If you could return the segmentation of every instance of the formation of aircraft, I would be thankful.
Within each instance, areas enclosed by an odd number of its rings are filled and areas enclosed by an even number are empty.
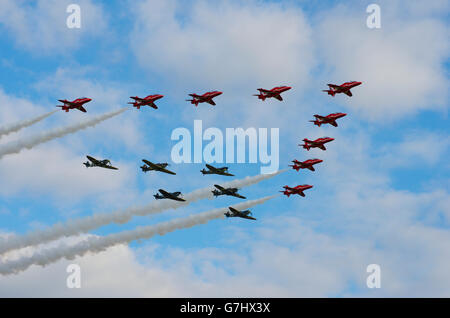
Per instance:
[[[149,95],[143,98],[141,98],[137,96],[130,96],[130,98],[134,100],[134,102],[130,102],[127,104],[131,104],[138,109],[140,109],[141,106],[149,106],[155,109],[159,109],[158,108],[154,102],[164,97],[164,95],[159,94],[155,94],[153,95]]]
[[[171,171],[165,168],[170,164],[166,163],[153,163],[145,159],[142,159],[142,160],[145,164],[139,168],[145,173],[148,171],[156,171],[163,172],[169,174],[176,175],[176,173]]]
[[[278,86],[269,90],[261,88],[257,89],[259,93],[254,95],[264,102],[266,98],[274,98],[280,101],[283,101],[281,94],[291,89],[289,86]],[[130,96],[135,101],[127,103],[138,109],[142,106],[147,106],[157,109],[156,101],[165,96],[158,93],[141,98],[137,96]],[[332,96],[341,93],[352,96],[351,89],[362,84],[362,82],[352,81],[340,85],[328,84],[329,90],[322,90]],[[186,100],[197,106],[200,103],[206,103],[215,106],[214,98],[222,94],[220,91],[211,91],[200,95],[193,93],[188,95],[193,99]],[[93,100],[83,96],[72,101],[64,100],[57,100],[64,104],[56,106],[67,112],[71,109],[77,109],[83,112],[87,112],[83,105]],[[344,113],[332,113],[326,116],[315,114],[315,120],[309,120],[319,127],[323,124],[329,124],[338,128],[337,120],[347,115]],[[327,137],[323,137],[315,140],[303,139],[304,144],[298,144],[308,151],[312,148],[319,148],[326,151],[325,144],[334,140],[334,138]],[[140,167],[143,172],[152,171],[156,171],[176,175],[176,173],[167,169],[168,163],[153,163],[143,158],[144,165]],[[299,161],[294,159],[291,166],[294,170],[307,169],[315,172],[314,165],[324,161],[320,159],[310,159],[303,161]],[[238,188],[227,188],[214,184],[215,189],[211,191],[215,197],[223,195],[232,196],[243,199],[247,198],[238,193]],[[87,157],[88,161],[83,163],[87,167],[100,167],[108,169],[119,170],[112,165],[109,159],[98,160],[88,155]],[[178,201],[187,201],[182,196],[181,192],[168,192],[160,188],[154,196],[155,199],[168,199]],[[306,184],[304,185],[298,185],[294,187],[284,186],[282,193],[288,197],[296,194],[305,197],[304,191],[314,186]],[[214,174],[226,176],[235,176],[228,172],[228,167],[223,167],[217,168],[206,163],[206,170],[204,167],[201,171],[202,175],[209,174]],[[225,213],[225,217],[238,217],[246,219],[257,220],[251,216],[251,210],[241,211],[229,206],[229,211]]]
[[[245,199],[247,198],[237,193],[238,189],[236,188],[225,188],[219,185],[215,184],[215,188],[212,192],[216,197],[222,195],[232,196],[243,199]]]
[[[226,176],[235,176],[232,174],[228,173],[228,167],[224,167],[218,168],[213,167],[212,165],[206,164],[206,168],[208,168],[208,170],[204,169],[204,168],[201,170],[200,171],[203,175],[208,174],[214,174]]]
[[[57,100],[62,103],[64,104],[62,105],[58,105],[55,107],[61,107],[62,110],[66,112],[69,112],[70,109],[77,109],[83,112],[87,112],[83,105],[91,101],[92,99],[85,97],[81,97],[83,98],[78,98],[72,101],[69,101],[65,99],[63,100]]]
[[[352,81],[350,82],[346,82],[340,85],[331,84],[327,84],[329,88],[328,90],[322,90],[332,96],[339,93],[343,93],[351,97],[352,95],[351,89],[362,84],[362,82]],[[326,116],[322,116],[317,114],[314,115],[315,119],[310,121],[319,127],[323,124],[329,124],[335,127],[338,127],[337,120],[347,115],[348,114],[336,112],[338,113],[332,113]],[[318,148],[324,150],[326,150],[325,144],[334,140],[334,138],[328,137],[322,137],[314,140],[310,140],[306,138],[303,139],[304,144],[298,144],[308,151],[312,148]],[[312,171],[315,171],[314,165],[324,161],[320,159],[309,159],[302,162],[295,159],[292,161],[293,165],[288,165],[298,172],[301,169],[308,169]],[[295,187],[283,186],[284,190],[279,192],[281,192],[288,197],[293,194],[297,194],[304,197],[305,195],[303,191],[314,187],[311,185],[299,185]]]
[[[315,171],[313,165],[323,162],[323,160],[319,159],[309,159],[302,162],[299,161],[295,159],[292,162],[295,164],[291,165],[290,166],[297,171],[299,171],[299,169],[308,169],[312,171]]]
[[[315,140],[311,140],[307,139],[308,138],[303,139],[304,143],[303,145],[301,144],[298,145],[301,146],[309,151],[310,148],[318,148],[324,150],[326,150],[326,148],[324,144],[330,142],[334,140],[334,138],[327,137],[323,137]]]
[[[326,116],[314,115],[315,119],[316,120],[310,120],[310,122],[312,122],[319,127],[323,124],[329,124],[335,127],[338,127],[336,120],[345,116],[347,115],[344,113],[333,113]]]
[[[334,96],[339,93],[343,93],[349,96],[352,96],[351,89],[362,84],[362,82],[354,81],[346,82],[340,85],[332,84],[327,84],[329,88],[328,90],[322,90],[330,95]],[[271,89],[258,88],[259,94],[253,94],[263,101],[267,98],[273,98],[284,101],[280,94],[291,89],[293,87],[287,86],[278,86]],[[208,103],[214,106],[217,104],[212,99],[224,93],[216,90],[207,92],[201,95],[195,93],[187,94],[193,99],[186,99],[197,107],[199,103]],[[136,96],[131,96],[129,97],[135,101],[127,103],[138,109],[142,106],[149,106],[155,109],[159,109],[154,102],[164,97],[164,95],[158,94],[152,94],[154,95],[149,95],[143,98]],[[64,104],[56,106],[67,112],[71,109],[77,109],[83,112],[87,112],[83,105],[89,102],[93,99],[85,97],[81,97],[71,101],[64,99],[57,100]],[[316,116],[320,116],[315,114],[316,120],[321,120]]]
[[[208,103],[213,106],[217,105],[216,104],[212,99],[222,94],[222,92],[218,91],[210,91],[212,92],[207,92],[202,95],[198,95],[194,93],[188,95],[192,97],[192,99],[185,100],[188,101],[189,101],[196,106],[198,106],[199,103],[204,103],[204,102]]]
[[[160,189],[158,190],[160,194],[158,194],[158,193],[154,195],[155,199],[167,199],[179,201],[187,201],[184,199],[180,198],[181,192],[176,192],[170,193],[172,192],[168,192],[162,189]]]
[[[362,82],[354,81],[349,81],[351,82],[346,82],[340,85],[332,84],[327,84],[329,88],[328,90],[323,90],[323,92],[327,92],[329,96],[330,95],[334,97],[336,93],[343,93],[351,97],[352,95],[351,91],[349,90],[351,89],[362,84]]]
[[[305,197],[304,191],[313,187],[312,185],[298,185],[294,187],[290,187],[286,185],[286,186],[282,187],[285,189],[283,191],[279,191],[281,192],[285,195],[289,197],[291,195],[295,195],[295,194]]]
[[[98,167],[116,170],[118,170],[118,168],[112,166],[110,161],[109,159],[99,160],[98,160],[91,156],[87,155],[86,158],[87,156],[88,161],[83,163],[87,168],[92,167]]]
[[[269,90],[261,88],[258,88],[259,94],[255,94],[252,96],[256,96],[263,101],[267,98],[275,98],[279,100],[279,101],[283,101],[283,99],[280,94],[292,88],[288,86],[279,86],[273,88]]]
[[[229,211],[223,214],[227,217],[238,217],[246,219],[255,220],[257,220],[253,217],[249,215],[253,215],[252,214],[250,210],[241,211],[236,209],[232,207],[229,207]]]

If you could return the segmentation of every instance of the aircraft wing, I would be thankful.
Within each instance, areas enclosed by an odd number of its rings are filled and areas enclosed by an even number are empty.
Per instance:
[[[232,207],[229,207],[229,210],[235,215],[239,213],[241,212],[236,209]]]
[[[159,171],[169,174],[174,175],[176,175],[176,173],[164,168],[159,168]]]
[[[214,167],[208,164],[206,164],[206,166],[212,173],[220,175],[230,176],[234,176],[235,175],[225,172],[226,171],[223,171],[227,169],[223,169],[226,167],[219,169]]]
[[[206,167],[211,171],[216,173],[221,171],[220,170],[208,164],[206,164]]]
[[[106,165],[101,165],[101,167],[114,170],[118,170],[118,168],[112,166]]]
[[[176,173],[169,170],[161,167],[145,159],[141,160],[154,170],[167,173],[169,174],[176,175]]]
[[[332,126],[337,127],[338,127],[338,125],[336,121],[332,121],[330,122],[329,122]]]
[[[216,104],[213,100],[209,100],[206,102],[213,106],[217,105]]]
[[[162,189],[157,190],[164,196],[166,197],[170,197],[172,195],[166,191]]]
[[[245,199],[247,198],[235,192],[230,195],[234,196],[238,198]]]
[[[87,112],[85,108],[84,107],[80,105],[80,106],[77,107],[79,110],[83,112]]]
[[[226,190],[222,187],[223,186],[218,185],[214,185],[216,188],[222,191]]]
[[[317,147],[321,148],[319,149],[326,150],[326,147],[322,144]]]
[[[330,88],[335,89],[337,89],[341,87],[339,85],[331,84],[327,84]]]
[[[256,218],[243,214],[239,216],[242,218],[253,220],[256,220]]]
[[[99,161],[96,159],[88,155],[86,156],[88,160],[95,164],[99,164]]]
[[[260,88],[260,89],[257,90],[260,91],[262,93],[268,93],[272,92],[269,90]]]
[[[351,91],[349,90],[348,90],[344,92],[345,94],[351,97],[352,95]]]
[[[309,166],[306,168],[312,171],[315,171],[315,168],[312,166]]]
[[[157,166],[151,162],[145,159],[142,159],[143,162],[149,166],[154,169],[158,167]]]
[[[276,95],[273,97],[280,101],[283,101],[283,97],[282,99],[281,95]]]

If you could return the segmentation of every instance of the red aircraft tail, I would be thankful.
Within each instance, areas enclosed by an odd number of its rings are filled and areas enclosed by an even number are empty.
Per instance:
[[[59,105],[55,106],[57,107],[61,107],[62,110],[66,112],[69,112],[69,107],[64,105],[63,106]]]
[[[263,101],[265,101],[266,97],[265,95],[261,94],[255,94],[252,96],[257,96],[259,100],[260,99]]]
[[[327,92],[329,96],[330,95],[334,97],[336,93],[334,90],[322,90],[323,92]]]
[[[299,146],[301,146],[305,149],[309,151],[310,150],[310,146],[306,143],[302,145],[303,144],[299,144]]]
[[[199,103],[199,101],[195,99],[187,99],[186,101],[192,102],[190,103],[193,104],[197,107]]]
[[[128,102],[128,104],[132,104],[134,108],[135,107],[138,109],[140,109],[140,105],[138,103],[134,102]]]

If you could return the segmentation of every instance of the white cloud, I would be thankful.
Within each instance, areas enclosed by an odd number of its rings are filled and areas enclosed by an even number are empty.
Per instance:
[[[66,11],[67,6],[72,3],[70,0],[61,1],[53,0],[42,0],[31,3],[27,3],[23,1],[6,0],[2,2],[2,9],[0,12],[0,22],[5,28],[11,32],[10,37],[21,47],[31,51],[36,54],[50,54],[68,52],[79,47],[83,40],[91,36],[105,35],[106,30],[106,18],[102,9],[98,4],[94,4],[89,0],[83,0],[76,2],[80,5],[81,11],[81,29],[69,29],[66,24],[66,20],[69,15]]]
[[[315,62],[312,52],[311,30],[301,10],[295,7],[249,1],[239,3],[235,2],[215,2],[195,1],[186,6],[180,1],[146,1],[135,7],[136,23],[131,38],[131,45],[141,65],[148,69],[171,79],[171,83],[182,83],[185,89],[201,88],[208,89],[220,89],[233,88],[235,93],[244,88],[268,85],[295,84],[299,86],[306,84],[308,74]],[[182,10],[183,18],[177,18]]]
[[[430,109],[444,109],[448,107],[448,91],[449,81],[442,67],[449,55],[448,28],[445,23],[428,15],[429,11],[416,10],[414,18],[404,15],[404,10],[408,11],[404,1],[401,9],[391,2],[381,3],[382,14],[382,29],[370,29],[365,26],[366,13],[356,9],[365,9],[359,6],[355,9],[341,5],[321,15],[321,21],[316,31],[319,51],[325,63],[327,80],[323,80],[324,89],[328,82],[338,84],[351,80],[363,81],[362,85],[353,90],[354,96],[350,98],[346,96],[336,96],[333,101],[343,102],[354,111],[372,120],[390,121],[394,118],[416,114],[419,110]]]
[[[26,99],[9,95],[5,93],[0,86],[0,125],[7,125],[24,120],[25,116],[31,118],[49,111],[49,109],[44,107],[40,105],[37,105],[30,101]]]
[[[119,167],[118,171],[103,169],[87,169],[81,164],[86,160],[85,156],[57,144],[51,144],[27,151],[23,154],[3,158],[0,162],[0,172],[8,182],[2,183],[0,187],[0,195],[5,196],[18,195],[22,193],[29,195],[49,195],[58,200],[66,201],[80,200],[86,197],[104,196],[111,192],[118,193],[123,189],[133,187],[136,174],[131,171],[135,168],[126,163],[112,160],[113,164]],[[102,153],[92,155],[102,158]]]
[[[450,222],[449,193],[445,188],[435,188],[425,192],[394,189],[391,185],[391,168],[405,166],[404,161],[412,157],[414,164],[421,161],[429,165],[440,163],[447,153],[448,140],[439,135],[421,133],[378,149],[374,147],[367,130],[361,127],[350,132],[332,128],[311,129],[306,124],[296,125],[312,106],[306,104],[297,118],[298,109],[283,110],[278,119],[277,111],[292,104],[260,103],[254,102],[246,115],[250,125],[256,122],[285,123],[296,133],[292,138],[321,137],[331,131],[335,138],[326,152],[312,150],[306,154],[320,157],[324,162],[315,173],[292,174],[293,179],[314,177],[314,188],[303,198],[277,199],[293,207],[273,211],[262,215],[254,230],[242,232],[237,226],[216,235],[243,239],[231,242],[230,248],[186,249],[148,244],[142,249],[119,246],[102,253],[73,260],[83,267],[83,289],[70,291],[65,285],[65,261],[43,268],[34,267],[18,276],[0,277],[0,296],[36,296],[36,290],[43,296],[141,296],[145,297],[242,296],[449,296],[450,277],[448,269],[450,263],[448,226]],[[137,8],[137,19],[131,42],[140,63],[149,70],[164,75],[175,82],[209,88],[233,87],[238,91],[261,85],[272,85],[273,81],[298,85],[298,91],[308,88],[308,73],[315,62],[313,32],[299,10],[272,4],[263,6],[258,2],[213,5],[207,2],[196,2],[190,7],[174,1],[146,1]],[[419,5],[415,5],[413,21],[393,11],[399,20],[389,20],[389,10],[383,11],[383,30],[368,30],[365,25],[366,12],[362,9],[360,18],[353,18],[351,10],[339,8],[326,15],[315,31],[320,40],[317,49],[325,59],[327,78],[339,80],[361,80],[365,83],[354,90],[354,97],[338,96],[332,102],[346,101],[348,107],[368,118],[389,120],[421,110],[444,107],[448,82],[440,66],[448,54],[445,28],[440,22],[424,16]],[[80,163],[74,156],[84,143],[71,140],[72,150],[48,145],[28,152],[32,159],[45,160],[45,152],[52,154],[60,166],[59,174]],[[79,91],[88,91],[116,103],[122,95],[116,86],[112,90],[88,81],[81,80],[76,82],[41,84],[43,89],[62,87],[61,92],[77,95]],[[79,184],[87,179],[92,181],[92,191],[97,191],[96,182],[107,182],[107,191],[113,194],[130,182],[130,177],[110,182],[108,171],[98,171],[108,175],[108,180],[72,172],[76,191],[86,194]],[[369,290],[365,288],[366,265],[377,262],[382,267],[382,290]],[[57,191],[63,186],[49,163],[43,163],[43,175],[37,175]],[[26,159],[17,157],[18,162],[0,163],[4,174],[30,163]],[[178,19],[178,9],[188,13],[183,19]],[[30,179],[21,177],[19,190]],[[442,8],[434,3],[428,14]],[[36,188],[38,183],[31,179],[31,187]],[[35,173],[25,166],[24,172]]]
[[[418,131],[404,135],[404,140],[400,141],[401,142],[390,143],[382,147],[380,150],[383,154],[380,159],[385,167],[394,167],[407,168],[413,166],[426,168],[426,166],[435,165],[444,159],[446,154],[450,148],[450,137],[443,135],[425,132],[423,131]],[[444,164],[441,168],[446,168]]]

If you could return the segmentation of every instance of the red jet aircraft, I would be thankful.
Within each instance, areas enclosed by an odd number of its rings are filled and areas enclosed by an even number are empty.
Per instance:
[[[305,197],[305,195],[303,191],[314,187],[311,185],[299,185],[295,187],[292,188],[286,185],[286,186],[282,187],[286,190],[282,191],[279,192],[281,192],[285,195],[288,196],[297,194],[303,197]]]
[[[344,113],[333,113],[326,116],[314,115],[315,119],[316,120],[310,120],[310,122],[312,122],[319,127],[323,124],[329,124],[335,127],[338,127],[336,120],[345,116],[347,115]]]
[[[214,106],[216,105],[214,101],[212,99],[222,94],[222,92],[218,91],[210,91],[212,92],[207,92],[202,95],[192,94],[188,94],[193,98],[185,101],[189,101],[197,107],[199,103],[203,103],[204,102],[209,103],[209,104]]]
[[[303,145],[301,144],[298,145],[301,146],[309,151],[310,148],[319,148],[323,150],[326,150],[324,144],[330,142],[334,140],[334,138],[326,137],[322,137],[324,138],[319,138],[313,141],[306,138],[302,140],[305,142]]]
[[[141,106],[149,106],[155,109],[158,109],[154,102],[159,99],[160,99],[164,97],[164,95],[156,94],[154,95],[148,95],[147,97],[143,98],[141,98],[137,96],[133,97],[134,96],[129,97],[134,100],[134,102],[130,102],[127,104],[131,104],[138,109],[140,109]]]
[[[64,104],[65,105],[58,105],[55,107],[61,107],[63,111],[69,112],[69,109],[77,109],[83,112],[87,112],[85,108],[82,106],[86,103],[90,102],[92,99],[84,97],[80,98],[79,98],[72,101],[64,100],[57,100],[60,102]]]
[[[283,100],[280,94],[286,91],[291,89],[291,87],[287,86],[278,86],[280,87],[275,87],[270,90],[268,90],[261,88],[257,89],[259,92],[259,94],[255,94],[252,96],[256,96],[263,101],[267,98],[275,98],[279,100],[279,101],[283,101]]]
[[[323,162],[323,160],[317,159],[311,159],[301,162],[297,160],[293,160],[294,165],[290,165],[291,167],[297,171],[299,171],[299,169],[308,169],[312,171],[315,171],[313,165]]]
[[[358,86],[362,84],[362,82],[352,81],[350,82],[346,82],[340,85],[330,84],[326,84],[329,86],[329,90],[323,90],[323,92],[327,92],[330,95],[334,97],[336,93],[344,93],[349,96],[351,97],[352,95],[350,89],[354,87]]]

